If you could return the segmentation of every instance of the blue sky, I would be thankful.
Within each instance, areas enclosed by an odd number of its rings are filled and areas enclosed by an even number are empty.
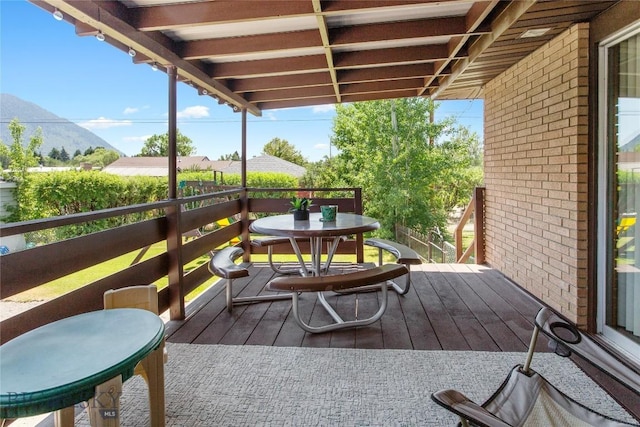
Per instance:
[[[144,64],[135,65],[127,54],[106,43],[100,42],[93,37],[77,37],[73,26],[64,21],[56,21],[49,13],[30,3],[20,0],[0,0],[0,91],[36,104],[55,114],[87,128],[127,155],[139,154],[145,139],[154,134],[167,133],[167,75]],[[297,148],[309,161],[316,161],[330,155],[329,144],[333,119],[335,112],[333,106],[311,107],[263,111],[262,117],[248,115],[247,148],[249,157],[259,155],[267,142],[276,137],[286,140]],[[178,84],[178,128],[193,141],[198,155],[204,155],[215,161],[222,155],[241,151],[241,116],[207,96],[199,96],[196,90],[184,84]],[[451,116],[482,137],[483,104],[481,100],[471,101],[442,101],[436,113],[436,121]]]

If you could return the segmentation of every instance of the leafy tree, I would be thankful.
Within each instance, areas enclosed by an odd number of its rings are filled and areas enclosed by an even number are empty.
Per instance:
[[[332,142],[342,152],[332,160],[334,173],[342,178],[339,184],[363,188],[364,210],[370,215],[381,220],[381,235],[392,236],[394,224],[399,223],[425,232],[434,226],[444,227],[450,208],[459,202],[460,172],[470,166],[469,146],[455,140],[431,146],[429,140],[438,140],[452,131],[453,119],[448,119],[430,124],[429,115],[435,107],[431,100],[420,98],[377,101],[336,106]]]
[[[139,156],[162,157],[168,156],[169,148],[169,137],[168,132],[162,135],[153,135],[146,140],[140,152]],[[177,148],[177,155],[182,156],[191,156],[196,150],[191,139],[182,134],[177,130],[176,140]]]
[[[72,164],[77,165],[84,163],[88,163],[94,166],[100,167],[104,167],[112,163],[118,159],[120,155],[117,151],[104,149],[103,147],[99,147],[88,155],[83,155],[77,156],[72,159]]]
[[[9,159],[8,153],[3,151],[4,152],[0,152],[0,176],[1,174],[1,170],[3,169],[7,169],[10,162],[10,157]]]
[[[60,152],[60,160],[63,162],[68,162],[70,158],[68,153],[67,152],[63,146]]]
[[[237,151],[236,151],[232,154],[221,155],[218,160],[225,161],[239,161],[242,159],[241,158]]]
[[[83,154],[82,153],[79,149],[76,149],[76,150],[73,155],[73,158],[75,158]]]
[[[303,166],[308,162],[299,151],[291,144],[287,141],[276,137],[263,146],[263,154],[266,154],[281,158],[290,162]]]
[[[26,127],[20,124],[19,119],[13,119],[8,125],[13,141],[11,145],[9,146],[0,141],[0,155],[5,156],[9,158],[8,168],[9,170],[7,178],[19,183],[25,180],[28,174],[28,168],[38,166],[38,156],[36,152],[43,142],[41,128],[37,129],[34,135],[32,135],[27,145],[23,145],[23,135]]]
[[[483,165],[483,145],[479,138],[478,134],[463,126],[459,126],[451,131],[450,137],[448,140],[456,144],[460,144],[465,145],[471,166],[480,167]]]
[[[61,160],[61,154],[60,152],[56,147],[52,148],[48,155],[49,158],[56,160]]]
[[[4,177],[17,183],[17,187],[14,193],[17,206],[9,206],[8,209],[11,213],[8,218],[9,221],[19,221],[22,213],[33,201],[27,190],[29,187],[29,175],[28,168],[38,166],[38,157],[36,152],[43,143],[41,128],[38,128],[27,144],[23,146],[23,135],[26,127],[19,122],[18,119],[13,119],[8,125],[13,141],[10,146],[6,145],[0,141],[0,156],[5,157],[9,159],[8,165],[9,173]]]
[[[479,137],[476,133],[463,126],[459,126],[452,130],[449,138],[441,144],[441,149],[450,155],[457,166],[448,171],[448,177],[455,185],[450,186],[450,190],[441,194],[445,208],[449,211],[455,207],[465,205],[469,202],[469,197],[472,193],[474,187],[481,185],[483,180],[483,171],[482,166],[483,162],[482,147]]]
[[[328,158],[326,155],[324,159],[316,162],[306,164],[306,174],[301,178],[300,183],[301,187],[314,188],[333,188],[348,187],[352,185],[352,180],[348,178],[344,179],[341,172],[347,169],[344,165],[344,159],[339,156]]]
[[[88,149],[87,148],[83,154],[86,156],[93,154],[94,150],[93,147],[90,146]]]

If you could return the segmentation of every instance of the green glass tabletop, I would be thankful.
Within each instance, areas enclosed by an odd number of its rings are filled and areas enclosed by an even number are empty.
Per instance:
[[[56,321],[28,332],[0,346],[0,418],[16,418],[49,412],[74,405],[93,397],[95,386],[119,375],[125,380],[132,376],[135,365],[162,343],[164,336],[164,324],[158,316],[148,311],[139,309],[113,309],[86,313]]]

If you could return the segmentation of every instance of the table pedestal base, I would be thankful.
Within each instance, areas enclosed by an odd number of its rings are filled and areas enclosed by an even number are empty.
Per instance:
[[[328,246],[327,257],[323,268],[322,265],[321,258],[323,237],[310,237],[311,271],[314,276],[321,276],[323,271],[328,271],[334,255],[339,243],[343,240],[343,236],[335,236]],[[308,276],[309,269],[308,271],[295,237],[289,237],[290,241],[300,265],[300,272],[302,276]]]

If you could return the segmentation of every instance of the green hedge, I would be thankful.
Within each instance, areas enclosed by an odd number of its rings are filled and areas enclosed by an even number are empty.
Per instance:
[[[166,177],[148,177],[144,176],[124,177],[97,171],[66,171],[68,172],[31,173],[26,181],[18,186],[16,199],[25,201],[19,210],[15,210],[6,220],[10,222],[22,221],[87,212],[165,200],[168,194],[168,183]],[[137,213],[126,217],[112,218],[40,232],[33,235],[30,240],[36,243],[41,243],[73,237],[146,219],[163,213],[151,212]],[[298,179],[285,174],[274,173],[248,173],[248,186],[263,187],[296,188]],[[214,175],[209,171],[188,171],[178,174],[178,181],[211,181]],[[240,185],[240,175],[225,175],[225,185]]]
[[[150,202],[165,199],[167,194],[167,181],[154,177],[123,177],[95,171],[70,171],[62,173],[50,173],[34,174],[31,178],[31,189],[33,197],[38,205],[37,214],[43,217],[66,215]]]
[[[166,199],[167,189],[167,181],[154,177],[121,177],[96,171],[70,171],[66,172],[38,173],[30,175],[27,188],[17,188],[28,193],[29,206],[23,206],[21,220],[26,220],[73,214],[151,202]],[[145,212],[122,217],[110,218],[43,231],[30,238],[35,243],[42,243],[74,237],[150,218],[158,214],[153,212]]]
[[[290,175],[282,173],[258,172],[247,172],[247,186],[257,188],[296,188],[299,186],[298,179]],[[224,181],[225,185],[237,186],[241,186],[241,176],[238,174],[224,174]]]

